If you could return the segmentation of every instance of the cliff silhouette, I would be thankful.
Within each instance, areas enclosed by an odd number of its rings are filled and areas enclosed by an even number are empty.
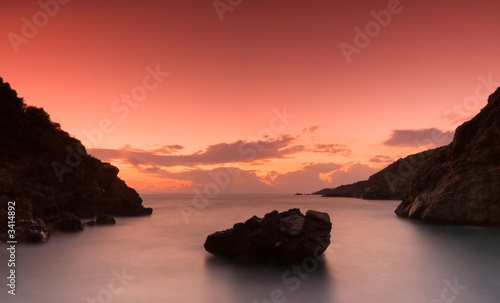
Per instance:
[[[462,225],[477,225],[500,226],[500,87],[488,99],[488,103],[475,117],[459,126],[455,132],[453,141],[448,145],[408,156],[395,162],[366,180],[330,189],[324,189],[314,193],[330,197],[352,197],[365,199],[402,200],[395,212],[398,216],[435,223]]]
[[[9,201],[16,201],[16,236],[19,241],[46,241],[51,229],[58,228],[64,230],[79,230],[83,228],[79,218],[91,218],[103,214],[122,216],[150,215],[153,209],[142,207],[142,200],[136,191],[128,186],[117,176],[119,169],[108,163],[104,163],[88,154],[80,141],[61,129],[59,124],[51,121],[50,116],[41,108],[26,105],[13,88],[0,77],[0,235],[5,241],[7,230],[7,205]]]
[[[325,197],[350,197],[371,200],[402,200],[408,185],[410,176],[426,157],[427,157],[441,148],[438,148],[410,155],[404,158],[399,159],[382,170],[370,176],[368,180],[359,181],[352,184],[342,185],[335,188],[326,188],[313,193],[315,195],[321,195]]]
[[[500,87],[493,94],[489,96],[487,105],[472,119],[464,123],[457,128],[452,142],[426,159],[415,171],[411,176],[402,202],[395,211],[398,216],[431,222],[451,224],[470,225],[491,225],[500,226]]]

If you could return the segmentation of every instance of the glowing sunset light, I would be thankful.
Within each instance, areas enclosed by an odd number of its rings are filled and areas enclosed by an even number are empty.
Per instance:
[[[142,2],[54,1],[58,6],[46,7],[35,1],[1,1],[3,15],[0,30],[1,76],[31,105],[43,107],[62,128],[82,141],[93,156],[116,165],[127,184],[144,193],[191,193],[211,182],[219,184],[221,193],[306,193],[364,179],[404,155],[450,143],[456,127],[476,114],[486,103],[486,96],[500,85],[499,2],[494,0],[466,1],[445,0],[434,2],[402,0],[347,1],[244,1],[232,7],[228,1],[148,1]],[[232,177],[226,186],[222,172]]]

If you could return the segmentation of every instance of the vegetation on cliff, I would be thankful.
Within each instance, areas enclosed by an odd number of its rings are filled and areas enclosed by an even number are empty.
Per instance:
[[[142,200],[135,190],[129,187],[117,176],[118,168],[103,162],[89,155],[80,141],[63,131],[58,123],[52,122],[48,114],[41,108],[26,105],[13,89],[0,78],[0,233],[4,239],[6,234],[7,206],[9,201],[16,201],[16,232],[19,240],[45,240],[52,226],[57,227],[61,221],[71,215],[81,218],[86,217],[93,217],[103,213],[121,216],[150,215],[153,209],[142,207]]]

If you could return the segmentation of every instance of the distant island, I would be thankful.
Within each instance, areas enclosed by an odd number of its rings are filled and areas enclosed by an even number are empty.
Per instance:
[[[81,142],[61,129],[60,125],[51,121],[49,115],[41,108],[26,105],[13,88],[0,77],[0,238],[7,241],[7,223],[10,216],[8,209],[15,201],[15,234],[18,241],[44,242],[50,235],[51,230],[76,231],[84,229],[80,218],[97,218],[97,223],[107,224],[115,222],[110,216],[129,216],[150,215],[153,209],[142,207],[142,200],[136,191],[128,186],[117,176],[119,169],[109,163],[104,163],[88,154]]]
[[[328,197],[352,197],[364,199],[403,200],[394,212],[399,216],[428,222],[461,225],[477,225],[500,226],[500,87],[488,99],[487,105],[473,118],[456,129],[453,141],[448,145],[408,156],[393,163],[384,169],[365,180],[331,189],[327,188],[314,193]]]

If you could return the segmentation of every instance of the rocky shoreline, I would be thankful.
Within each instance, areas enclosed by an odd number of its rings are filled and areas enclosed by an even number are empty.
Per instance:
[[[500,87],[488,99],[487,105],[472,119],[457,128],[452,143],[436,152],[417,168],[410,178],[408,187],[402,202],[395,211],[398,216],[430,222],[463,225],[477,225],[500,226]]]
[[[453,141],[449,145],[429,150],[400,159],[364,181],[331,189],[324,189],[314,193],[329,197],[352,197],[364,199],[403,200],[394,212],[399,216],[428,222],[444,224],[500,226],[500,87],[488,99],[487,105],[473,118],[456,129]]]
[[[17,92],[0,78],[0,137],[2,141],[0,145],[0,239],[7,240],[8,202],[15,202],[15,221],[16,241],[43,242],[49,238],[51,230],[72,231],[82,230],[84,226],[81,219],[98,218],[103,215],[118,216],[135,216],[150,215],[153,210],[142,205],[142,200],[135,190],[127,186],[118,176],[119,169],[109,163],[104,163],[88,154],[81,142],[61,129],[59,124],[51,121],[49,115],[41,108],[26,105],[23,99],[18,97]]]

